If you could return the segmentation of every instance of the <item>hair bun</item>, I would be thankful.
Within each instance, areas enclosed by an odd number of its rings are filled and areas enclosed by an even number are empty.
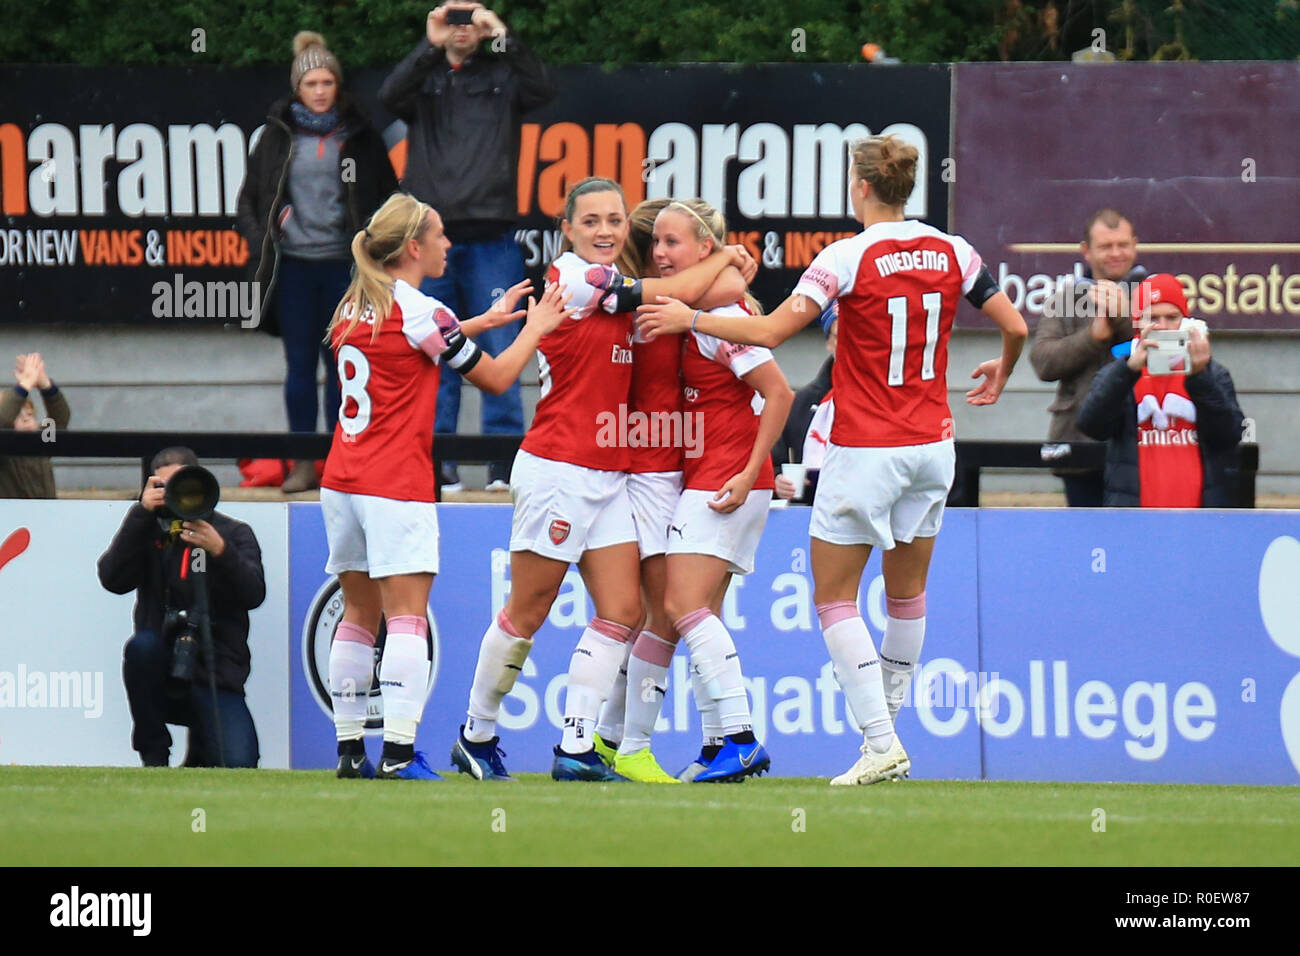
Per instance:
[[[319,32],[305,30],[297,32],[293,39],[293,52],[295,56],[301,53],[310,46],[317,45],[322,47],[326,47],[325,39]]]

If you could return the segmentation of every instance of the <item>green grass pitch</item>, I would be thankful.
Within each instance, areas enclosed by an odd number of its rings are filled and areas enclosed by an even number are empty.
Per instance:
[[[764,778],[737,785],[597,785],[554,782],[540,775],[525,775],[513,784],[483,784],[451,775],[442,782],[336,780],[330,772],[0,767],[0,865],[605,865],[1293,865],[1300,856],[1300,788],[932,781],[909,781],[862,788],[830,788],[825,780]]]

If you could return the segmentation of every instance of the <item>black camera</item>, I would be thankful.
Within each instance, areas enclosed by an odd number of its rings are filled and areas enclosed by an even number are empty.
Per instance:
[[[164,502],[156,512],[161,529],[174,537],[180,533],[180,526],[183,521],[209,520],[220,499],[220,485],[210,471],[198,465],[187,465],[177,470],[164,484]]]
[[[187,521],[206,520],[212,516],[220,497],[220,485],[210,471],[198,465],[188,465],[177,470],[166,482],[164,493],[164,503],[159,514],[171,520]]]
[[[450,26],[463,25],[467,25],[471,24],[474,11],[472,9],[458,8],[448,8],[446,15],[446,23]]]
[[[172,651],[173,655],[170,677],[179,681],[186,682],[193,681],[198,652],[198,645],[187,609],[168,609],[164,612],[163,633],[164,640],[174,639]]]

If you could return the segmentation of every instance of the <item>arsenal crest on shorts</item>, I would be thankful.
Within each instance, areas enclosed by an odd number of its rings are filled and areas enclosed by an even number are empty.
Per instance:
[[[561,519],[554,519],[549,526],[549,535],[550,539],[554,545],[558,545],[564,542],[568,537],[571,530],[571,526],[569,522]]]

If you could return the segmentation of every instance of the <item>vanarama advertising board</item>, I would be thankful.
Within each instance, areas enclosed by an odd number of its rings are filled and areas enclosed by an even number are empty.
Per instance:
[[[271,102],[287,94],[284,70],[0,68],[0,290],[16,307],[0,315],[4,322],[112,322],[256,324],[254,292],[240,283],[249,254],[246,241],[233,228],[244,171]],[[620,182],[631,205],[647,198],[702,196],[728,214],[730,241],[744,244],[762,266],[755,290],[769,308],[779,303],[820,248],[857,230],[848,205],[846,144],[869,133],[894,132],[918,147],[922,178],[908,202],[908,215],[945,225],[948,194],[938,162],[947,153],[949,70],[946,66],[893,68],[886,74],[863,65],[777,65],[734,70],[721,67],[631,68],[608,73],[592,66],[558,69],[558,99],[524,118],[518,167],[519,244],[530,274],[536,279],[559,250],[558,219],[568,187],[588,175],[605,175]],[[366,69],[348,77],[365,111],[384,136],[399,175],[406,160],[405,125],[385,112],[376,95],[387,71]]]

